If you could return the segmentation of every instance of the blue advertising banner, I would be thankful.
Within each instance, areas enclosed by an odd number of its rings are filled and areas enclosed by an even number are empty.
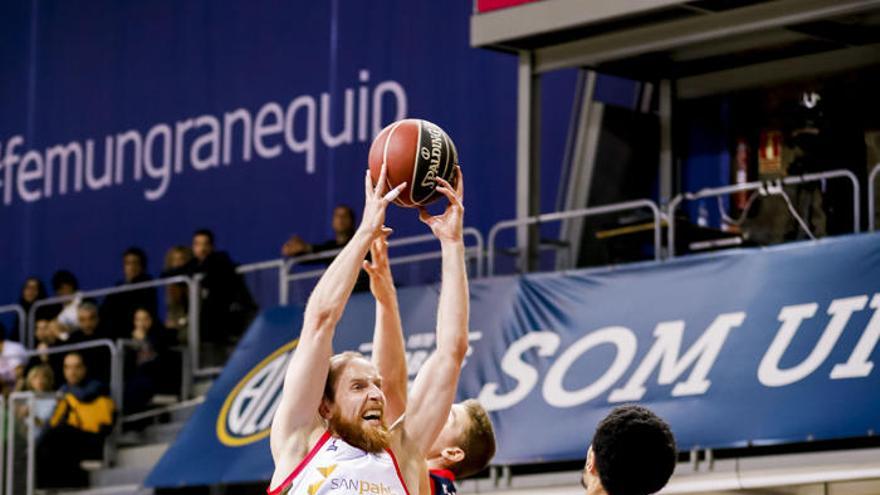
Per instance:
[[[362,181],[370,142],[382,127],[401,117],[425,118],[443,127],[454,140],[465,172],[469,197],[479,198],[480,207],[469,210],[468,223],[486,233],[496,221],[515,216],[516,56],[469,48],[470,3],[401,0],[301,2],[242,2],[234,0],[171,2],[92,0],[13,0],[0,3],[0,202],[0,281],[0,304],[16,301],[23,278],[36,273],[46,282],[56,268],[73,269],[84,288],[106,287],[121,279],[121,252],[133,244],[145,249],[152,261],[148,271],[158,274],[165,251],[174,244],[188,244],[193,230],[210,227],[216,233],[218,249],[229,251],[238,263],[278,258],[281,245],[293,232],[316,244],[330,239],[333,206],[346,203],[359,212],[363,202]],[[544,129],[543,211],[553,210],[575,81],[571,71],[545,77],[543,104],[549,118]],[[413,211],[393,207],[388,220],[400,236],[426,233]]]
[[[478,398],[491,413],[499,444],[494,464],[509,464],[582,459],[596,424],[616,404],[638,402],[649,406],[671,424],[681,450],[697,446],[714,448],[861,436],[880,428],[880,375],[873,364],[880,332],[880,235],[872,234],[755,250],[746,250],[610,269],[486,279],[471,282],[471,351],[462,372],[458,399]],[[252,327],[207,398],[147,480],[150,486],[171,486],[269,479],[272,469],[267,437],[271,418],[278,401],[285,365],[294,347],[302,312],[300,308],[277,308],[264,313]],[[439,286],[403,288],[399,291],[410,375],[414,377],[434,346],[433,326]],[[354,295],[336,331],[335,349],[370,352],[374,306],[370,294]]]

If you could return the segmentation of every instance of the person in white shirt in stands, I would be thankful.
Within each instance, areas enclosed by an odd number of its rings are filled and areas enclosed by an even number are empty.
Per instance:
[[[15,388],[16,382],[23,375],[24,369],[27,360],[25,348],[20,344],[13,341],[5,340],[5,332],[0,332],[0,386],[4,395]]]
[[[78,323],[78,308],[82,301],[82,297],[78,292],[78,282],[75,276],[70,272],[66,270],[59,270],[52,276],[52,283],[54,292],[54,296],[63,296],[74,295],[74,298],[60,305],[53,305],[58,311],[55,319],[65,327],[69,331],[77,327]]]

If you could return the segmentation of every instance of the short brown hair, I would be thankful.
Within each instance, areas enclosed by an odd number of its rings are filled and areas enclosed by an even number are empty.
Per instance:
[[[341,353],[333,355],[330,359],[330,366],[325,384],[323,397],[329,401],[333,402],[335,397],[335,388],[340,376],[348,364],[354,359],[361,358],[366,359],[364,355],[355,351],[346,351]]]
[[[470,399],[462,403],[471,421],[463,433],[459,446],[465,453],[465,459],[449,468],[458,478],[464,478],[478,473],[488,466],[496,451],[496,446],[493,426],[487,412],[477,400]]]

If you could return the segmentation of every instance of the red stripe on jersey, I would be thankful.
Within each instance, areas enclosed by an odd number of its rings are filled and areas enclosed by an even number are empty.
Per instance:
[[[397,475],[405,491],[405,495],[410,495],[405,481],[402,475],[396,458],[392,450],[390,449],[386,449],[392,460]]]
[[[268,495],[277,495],[290,484],[293,480],[305,467],[308,463],[318,452],[329,439],[331,435],[328,429],[321,437],[314,447],[310,450],[306,457],[302,460],[289,476],[284,480],[280,486],[273,490],[269,487],[267,490]]]

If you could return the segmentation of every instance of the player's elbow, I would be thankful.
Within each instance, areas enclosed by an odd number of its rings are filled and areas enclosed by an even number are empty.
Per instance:
[[[469,347],[467,336],[467,332],[463,332],[460,337],[451,340],[447,343],[448,344],[438,348],[438,352],[444,355],[460,365],[464,360],[467,354]]]
[[[338,310],[332,306],[321,304],[313,305],[310,303],[304,315],[304,328],[312,328],[319,332],[332,331],[335,327],[340,315]]]

